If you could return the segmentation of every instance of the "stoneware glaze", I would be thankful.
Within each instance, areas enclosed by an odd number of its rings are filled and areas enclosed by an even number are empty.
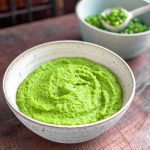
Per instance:
[[[3,89],[7,104],[16,116],[24,125],[35,133],[44,138],[53,141],[61,143],[78,143],[86,141],[94,138],[106,131],[114,125],[123,115],[131,104],[134,95],[135,89],[135,82],[133,74],[131,70],[124,60],[114,53],[102,47],[97,45],[84,42],[74,41],[60,41],[56,42],[46,43],[32,48],[26,51],[17,57],[9,66],[4,76],[3,83]],[[51,60],[60,57],[82,57],[87,58],[101,64],[105,66],[113,72],[118,78],[123,88],[124,96],[124,101],[121,110],[112,116],[103,120],[93,123],[84,125],[70,126],[66,126],[50,124],[43,123],[30,118],[20,112],[16,104],[16,93],[18,86],[21,82],[29,73],[40,65]]]
[[[146,50],[150,48],[150,31],[134,34],[122,34],[105,31],[101,29],[99,29],[89,24],[84,21],[86,17],[92,15],[96,15],[104,10],[108,8],[121,7],[122,7],[127,10],[130,11],[148,4],[148,2],[141,0],[125,0],[127,1],[121,0],[81,0],[77,5],[76,10],[80,31],[82,36],[85,41],[95,43],[110,49],[115,52],[123,58],[126,59],[134,57],[140,54]],[[145,24],[150,26],[150,12],[149,12],[137,17],[141,20],[145,23]]]

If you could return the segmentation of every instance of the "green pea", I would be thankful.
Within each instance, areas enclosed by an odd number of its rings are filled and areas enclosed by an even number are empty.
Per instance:
[[[89,16],[85,18],[85,21],[90,24],[98,28],[105,30],[108,30],[106,29],[105,29],[101,22],[102,19],[106,21],[109,24],[114,26],[118,26],[118,25],[122,24],[127,17],[123,10],[120,8],[116,9],[113,9],[110,13],[109,15],[105,16],[100,13],[97,15],[93,16]],[[137,18],[133,18],[129,23],[127,27],[124,29],[118,32],[118,33],[125,34],[131,34],[143,32],[150,30],[150,26],[145,25],[142,21]]]

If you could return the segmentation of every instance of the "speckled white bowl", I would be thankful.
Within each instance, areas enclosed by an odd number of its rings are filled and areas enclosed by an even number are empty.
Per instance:
[[[76,41],[59,41],[53,42],[43,44],[32,48],[26,51],[17,57],[9,66],[4,76],[3,83],[3,89],[6,99],[8,105],[12,111],[21,122],[28,128],[40,136],[46,139],[57,142],[64,143],[78,143],[86,141],[94,138],[98,136],[107,130],[115,124],[122,116],[126,111],[130,105],[132,101],[134,95],[135,89],[135,82],[133,74],[131,70],[124,60],[114,53],[102,47],[92,44],[84,42]],[[51,60],[60,57],[84,57],[94,61],[101,64],[105,66],[114,72],[120,81],[123,88],[124,94],[124,101],[121,110],[112,116],[106,119],[89,124],[84,125],[70,126],[65,126],[43,123],[32,119],[20,112],[16,104],[16,93],[18,86],[22,81],[29,73],[40,65]]]
[[[146,50],[150,48],[150,31],[134,34],[122,34],[114,33],[102,30],[95,27],[89,24],[84,21],[86,17],[92,15],[96,15],[107,8],[120,7],[122,7],[130,11],[134,9],[145,5],[149,3],[143,0],[81,0],[78,4],[76,8],[76,12],[78,20],[80,31],[82,36],[85,41],[97,44],[105,47],[113,51],[119,55],[123,58],[126,59],[134,57],[140,54]],[[150,12],[140,16],[139,18],[143,21],[148,25],[150,26]]]

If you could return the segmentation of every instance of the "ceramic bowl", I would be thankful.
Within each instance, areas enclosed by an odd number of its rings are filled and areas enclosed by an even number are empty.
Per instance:
[[[133,74],[131,70],[124,60],[114,53],[102,47],[97,45],[84,42],[76,41],[58,41],[56,42],[52,42],[43,44],[32,48],[26,51],[17,57],[9,66],[5,73],[3,80],[3,89],[7,104],[16,116],[24,125],[35,133],[44,138],[53,141],[61,143],[78,143],[86,141],[94,138],[106,131],[114,125],[123,115],[131,104],[134,95],[135,89],[135,82]],[[103,65],[110,69],[118,78],[123,88],[124,96],[124,100],[122,108],[116,113],[110,117],[103,120],[99,121],[89,124],[84,125],[68,126],[49,124],[45,123],[32,119],[20,112],[16,104],[16,93],[18,86],[29,73],[42,64],[52,60],[60,57],[84,57]]]
[[[76,8],[76,12],[78,20],[80,31],[82,36],[85,41],[97,44],[105,47],[115,52],[123,58],[126,59],[134,57],[140,54],[146,50],[150,48],[150,30],[145,32],[134,34],[124,34],[114,33],[107,31],[102,30],[95,27],[89,24],[84,21],[86,17],[92,15],[96,15],[102,11],[108,8],[118,7],[122,7],[128,10],[129,11],[134,9],[145,5],[149,3],[143,0],[82,0],[77,4]],[[140,16],[139,18],[146,24],[150,26],[150,12]]]

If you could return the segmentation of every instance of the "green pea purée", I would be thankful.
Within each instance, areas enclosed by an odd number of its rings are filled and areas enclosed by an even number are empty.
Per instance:
[[[16,97],[16,101],[19,108],[21,112],[32,118],[46,123],[62,125],[78,125],[92,123],[110,116],[117,112],[121,108],[123,100],[123,92],[120,84],[118,80],[113,73],[103,66],[95,63],[87,59],[81,58],[59,58],[42,65],[36,69],[25,78],[18,88]]]

